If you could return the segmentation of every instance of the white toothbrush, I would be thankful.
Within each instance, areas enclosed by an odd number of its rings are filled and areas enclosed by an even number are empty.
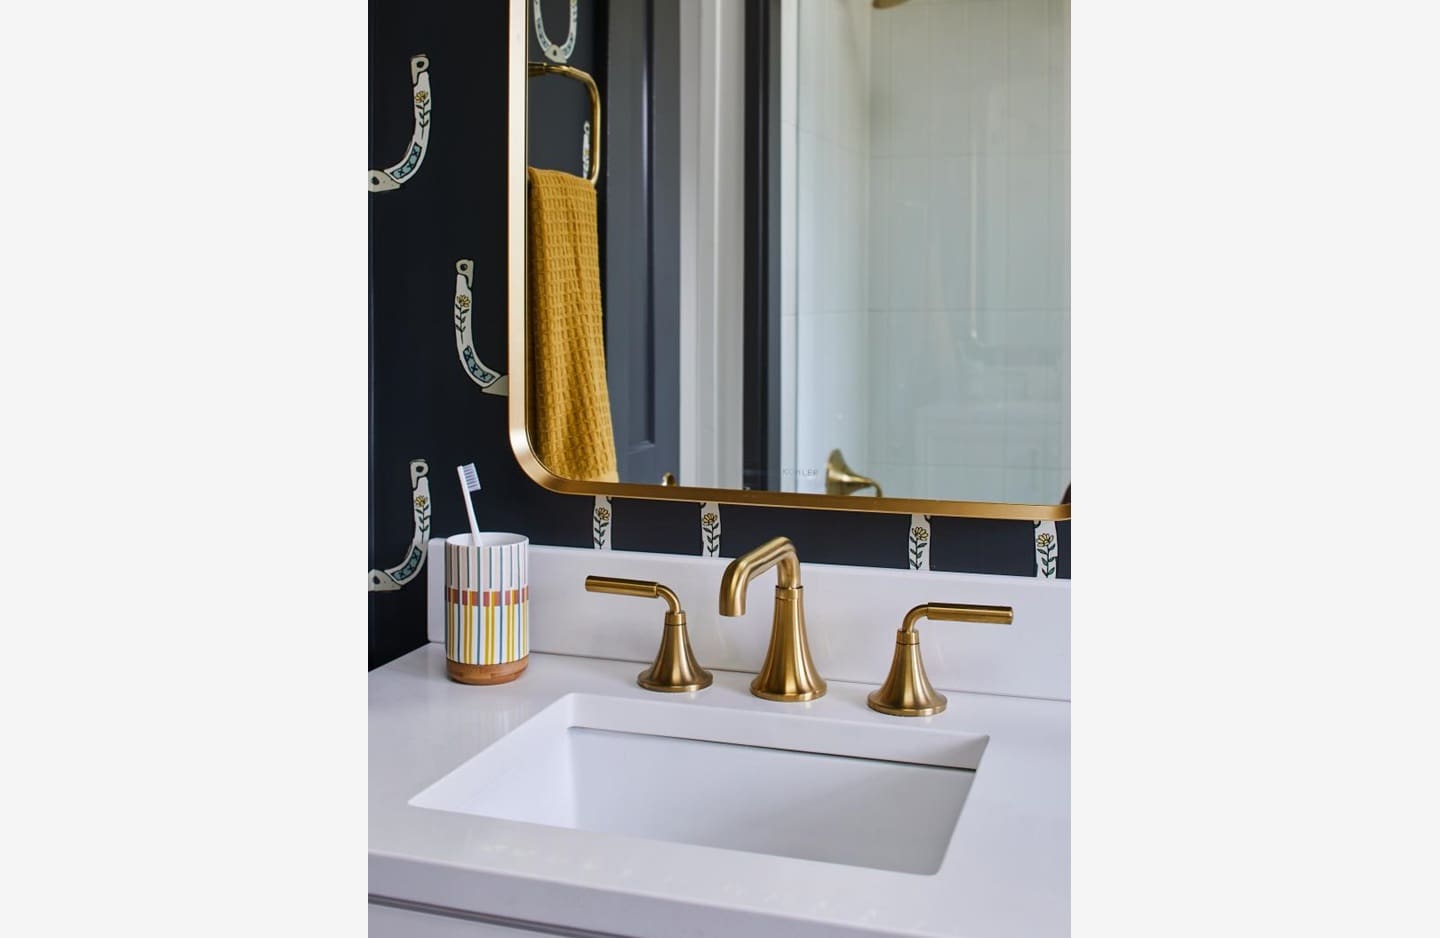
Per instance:
[[[478,546],[479,536],[479,529],[473,505],[473,493],[481,491],[481,486],[475,466],[473,463],[456,467],[462,488],[465,494],[465,502],[470,524],[472,538],[471,543],[472,547]]]

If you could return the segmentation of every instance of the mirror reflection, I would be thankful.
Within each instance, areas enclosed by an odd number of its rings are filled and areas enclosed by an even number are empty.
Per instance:
[[[1069,4],[1064,0],[614,0],[608,4],[541,0],[529,38],[527,312],[530,348],[529,431],[539,460],[563,478],[776,491],[1050,505],[1062,501],[1069,485]]]

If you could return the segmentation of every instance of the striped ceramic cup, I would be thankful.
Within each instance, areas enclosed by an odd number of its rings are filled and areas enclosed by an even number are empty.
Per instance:
[[[469,533],[447,537],[445,551],[447,676],[456,681],[472,684],[491,684],[512,681],[525,669],[528,659],[528,537],[507,533],[482,533],[474,547]]]

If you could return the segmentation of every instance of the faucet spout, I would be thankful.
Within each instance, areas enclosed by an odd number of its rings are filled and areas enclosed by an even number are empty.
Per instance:
[[[777,567],[777,580],[771,638],[764,663],[751,685],[751,694],[767,699],[783,701],[805,701],[818,698],[826,692],[826,684],[812,663],[806,634],[799,560],[794,546],[787,538],[777,537],[734,559],[727,567],[722,577],[719,598],[719,612],[726,617],[744,615],[747,587],[753,579],[773,567]]]
[[[801,584],[798,555],[791,541],[784,537],[777,537],[734,559],[727,567],[722,577],[719,599],[719,613],[724,616],[737,616],[745,614],[747,589],[750,581],[777,565],[777,587],[799,588]]]

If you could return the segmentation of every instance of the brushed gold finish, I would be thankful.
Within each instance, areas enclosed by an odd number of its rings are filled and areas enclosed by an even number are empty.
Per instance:
[[[839,448],[830,451],[826,466],[826,493],[833,495],[849,495],[864,488],[873,487],[877,498],[884,497],[880,484],[874,479],[858,474],[847,465]]]
[[[871,709],[894,716],[929,716],[943,712],[947,705],[947,697],[934,690],[925,671],[915,624],[921,617],[935,620],[1003,624],[1012,624],[1014,610],[1008,606],[931,603],[914,607],[905,616],[897,634],[895,651],[889,673],[883,685],[868,696],[867,703]]]
[[[904,618],[899,633],[915,634],[915,624],[921,619],[928,619],[936,621],[961,621],[977,623],[1006,625],[1013,624],[1014,619],[1013,608],[1009,606],[968,604],[932,603],[915,607],[908,612]]]
[[[528,392],[529,360],[527,309],[525,189],[528,67],[526,44],[528,23],[526,0],[510,0],[508,22],[506,218],[507,234],[506,280],[507,288],[507,358],[510,375],[508,402],[508,429],[512,451],[526,475],[543,488],[564,494],[745,505],[843,511],[858,511],[1009,520],[1066,520],[1071,518],[1071,504],[1046,505],[888,497],[858,500],[847,496],[657,484],[602,482],[568,479],[555,475],[537,458],[528,433],[533,402]],[[592,132],[592,148],[600,135]],[[598,168],[598,160],[593,160],[592,175]]]
[[[727,567],[722,577],[719,596],[719,613],[725,616],[744,615],[747,589],[751,580],[773,567],[777,568],[777,582],[770,643],[761,669],[751,684],[751,694],[766,699],[790,702],[813,700],[825,695],[826,683],[816,670],[811,659],[805,625],[799,560],[794,546],[787,538],[777,537],[734,559]]]
[[[673,591],[658,582],[632,579],[596,576],[592,575],[586,577],[585,586],[587,591],[608,593],[646,598],[662,598],[667,602],[670,614],[683,613],[677,596]]]
[[[586,591],[650,598],[663,598],[668,604],[660,648],[652,666],[638,675],[637,682],[643,689],[661,692],[687,692],[700,690],[711,685],[714,675],[698,665],[689,643],[685,614],[675,593],[658,582],[599,576],[588,576],[585,581]]]
[[[570,78],[583,84],[588,91],[592,115],[592,125],[590,139],[590,174],[587,178],[592,185],[597,184],[600,177],[601,137],[601,100],[596,83],[587,72],[571,66],[545,63],[527,62],[527,77],[551,74]]]
[[[773,567],[777,567],[777,589],[801,589],[798,555],[788,538],[777,537],[734,559],[727,567],[722,577],[719,602],[721,615],[730,616],[744,615],[746,608],[746,593],[750,580]]]

